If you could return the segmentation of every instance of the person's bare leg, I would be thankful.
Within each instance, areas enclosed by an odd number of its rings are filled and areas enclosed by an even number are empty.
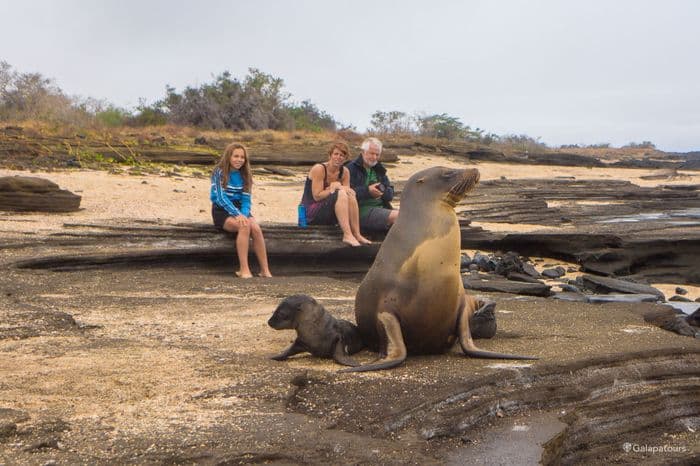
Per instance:
[[[359,207],[355,196],[348,196],[349,214],[349,221],[351,230],[354,236],[360,244],[371,244],[371,241],[363,236],[360,231],[359,218]]]
[[[261,228],[257,222],[254,219],[250,218],[251,228],[251,233],[253,248],[261,268],[260,275],[262,277],[272,277],[269,267],[265,242]]]
[[[236,240],[236,250],[239,261],[240,270],[236,272],[236,275],[242,278],[251,278],[252,274],[249,267],[248,256],[250,236],[250,229],[248,226],[244,227],[240,227],[236,220],[232,217],[228,217],[223,226],[224,230],[231,232],[238,232]]]
[[[350,227],[349,218],[348,195],[343,191],[338,191],[337,199],[335,205],[336,218],[343,233],[343,237],[342,241],[352,246],[360,246],[360,244],[353,234]]]
[[[398,217],[399,213],[399,210],[395,209],[393,209],[390,213],[388,220],[389,225],[393,225]]]

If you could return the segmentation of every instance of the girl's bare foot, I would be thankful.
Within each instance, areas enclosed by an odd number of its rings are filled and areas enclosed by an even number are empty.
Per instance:
[[[246,272],[236,271],[235,274],[237,277],[245,279],[251,278],[253,277],[250,271]]]
[[[354,236],[344,236],[342,240],[345,243],[353,247],[358,247],[361,245]]]
[[[267,272],[261,272],[259,273],[259,277],[267,278],[271,278],[273,277],[270,271],[265,271]]]

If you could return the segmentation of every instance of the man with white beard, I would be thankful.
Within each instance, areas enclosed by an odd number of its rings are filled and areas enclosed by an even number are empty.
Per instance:
[[[350,186],[355,192],[359,207],[360,223],[361,230],[388,231],[395,221],[399,213],[399,209],[393,209],[390,203],[394,196],[394,190],[386,174],[386,169],[379,161],[382,150],[382,142],[376,138],[371,137],[364,140],[361,146],[362,152],[357,158],[346,163],[350,173]]]

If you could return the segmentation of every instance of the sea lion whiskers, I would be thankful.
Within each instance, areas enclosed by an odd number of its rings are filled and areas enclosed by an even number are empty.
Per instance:
[[[476,187],[480,179],[480,173],[476,170],[470,170],[464,172],[462,179],[449,189],[445,196],[445,199],[453,208],[472,190]]]

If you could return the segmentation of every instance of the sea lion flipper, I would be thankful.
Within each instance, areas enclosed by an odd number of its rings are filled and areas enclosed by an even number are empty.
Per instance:
[[[296,340],[288,347],[288,348],[281,353],[270,358],[271,359],[279,361],[285,360],[294,355],[307,351],[305,347]]]
[[[497,359],[532,360],[536,360],[540,358],[534,357],[492,352],[479,349],[473,342],[469,325],[469,321],[472,315],[477,309],[480,303],[473,297],[464,293],[462,297],[458,314],[459,321],[458,326],[458,337],[460,345],[465,355],[476,358]]]
[[[346,352],[345,347],[340,339],[335,342],[333,358],[337,363],[347,366],[356,367],[360,365],[360,364],[350,357]]]
[[[377,321],[383,329],[386,337],[387,344],[385,357],[375,362],[361,366],[348,368],[342,370],[339,372],[360,372],[387,369],[395,367],[403,363],[407,356],[407,352],[402,333],[400,323],[395,315],[388,312],[381,312],[377,314]]]

